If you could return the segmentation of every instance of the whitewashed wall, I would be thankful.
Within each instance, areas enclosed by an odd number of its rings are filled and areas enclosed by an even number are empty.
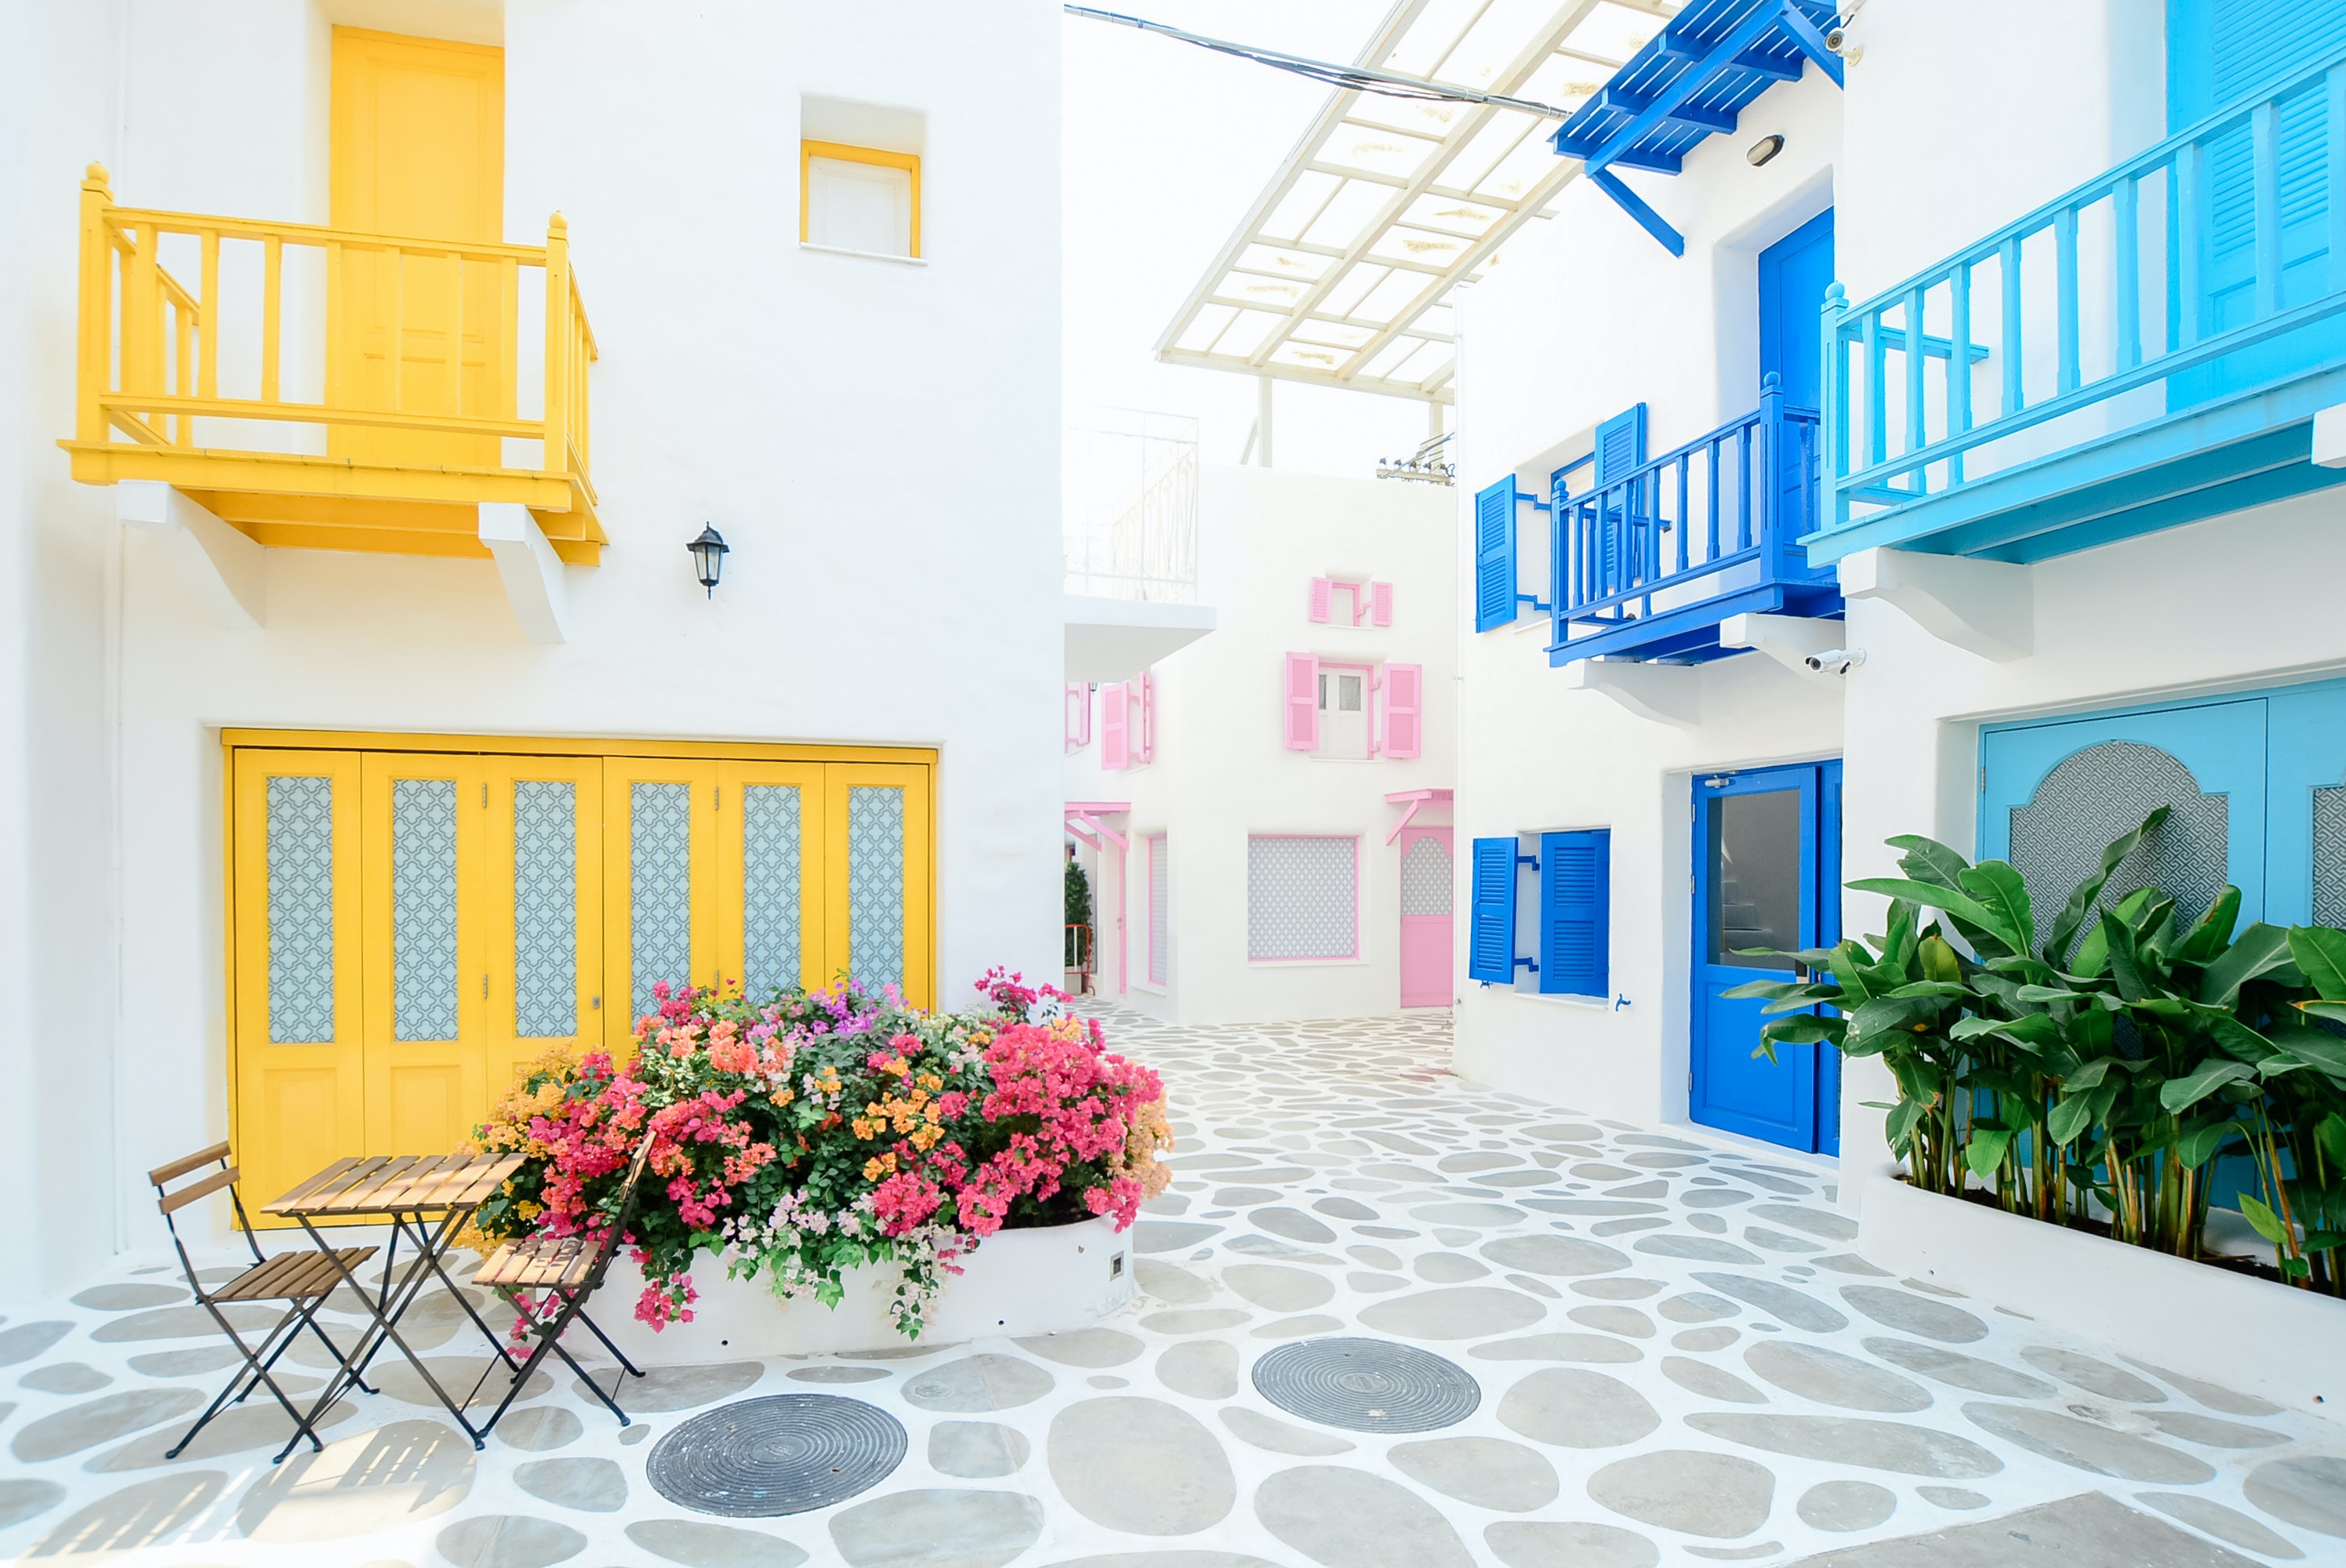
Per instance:
[[[1099,739],[1067,759],[1066,799],[1131,802],[1128,890],[1117,887],[1113,852],[1094,881],[1106,991],[1117,987],[1117,910],[1123,908],[1130,960],[1126,1001],[1155,1014],[1188,1023],[1365,1016],[1398,1012],[1399,847],[1384,843],[1401,811],[1384,801],[1387,792],[1451,787],[1456,730],[1454,585],[1450,492],[1420,484],[1207,465],[1200,480],[1199,598],[1217,608],[1217,630],[1158,666],[1155,760],[1133,770],[1103,771]],[[1248,961],[1248,836],[1252,833],[1360,834],[1362,957],[1349,962],[1257,963]],[[1285,748],[1281,705],[1282,657],[1289,650],[1356,661],[1422,664],[1425,699],[1422,753],[1416,759],[1328,760]],[[1329,574],[1392,582],[1394,623],[1388,628],[1312,624],[1308,617],[1308,581]],[[1167,986],[1148,984],[1145,834],[1167,832],[1171,948]],[[1448,815],[1428,809],[1416,820],[1443,825]]]
[[[1,215],[6,330],[27,351],[5,356],[6,507],[23,512],[0,573],[17,627],[5,693],[0,981],[14,1015],[0,1053],[25,1135],[0,1137],[0,1158],[40,1174],[39,1268],[0,1293],[73,1277],[114,1245],[151,1246],[160,1236],[136,1173],[226,1133],[219,728],[249,726],[938,746],[938,983],[948,1002],[993,962],[1048,973],[1058,918],[1058,17],[1045,7],[969,9],[933,0],[890,6],[658,7],[606,0],[324,8],[297,0],[133,1],[110,36],[75,4],[13,8],[39,33],[5,68],[38,78],[42,100],[21,117],[36,140]],[[271,551],[264,632],[217,628],[144,538],[121,540],[107,493],[70,484],[53,439],[70,432],[75,206],[83,163],[107,160],[117,199],[153,207],[322,220],[331,23],[414,28],[409,16],[506,47],[506,238],[536,243],[559,208],[603,358],[593,372],[595,474],[610,543],[600,568],[569,568],[572,640],[556,647],[524,642],[490,562]],[[800,93],[925,112],[923,267],[801,251],[796,239]],[[683,545],[711,521],[735,547],[713,602],[695,585]]]

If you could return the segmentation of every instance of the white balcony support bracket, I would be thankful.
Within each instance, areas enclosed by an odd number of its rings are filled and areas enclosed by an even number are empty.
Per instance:
[[[123,480],[115,484],[117,520],[152,538],[177,575],[220,624],[236,630],[260,630],[264,624],[266,569],[265,548],[168,484],[154,480]]]
[[[1583,659],[1564,665],[1563,672],[1567,688],[1599,692],[1639,718],[1676,728],[1692,728],[1700,725],[1700,673],[1694,667],[1621,660]]]
[[[1839,575],[1844,597],[1879,599],[1897,607],[1933,637],[1995,662],[2011,662],[2033,652],[2034,616],[2033,572],[2027,565],[1877,547],[1855,553],[1839,562]]]
[[[525,506],[508,503],[484,503],[478,507],[478,536],[493,555],[507,596],[526,639],[538,644],[560,644],[566,640],[567,604],[564,566]]]
[[[1845,621],[1748,612],[1729,617],[1720,624],[1721,647],[1751,648],[1805,677],[1826,679],[1824,673],[1810,670],[1805,661],[1810,657],[1846,647],[1849,629]]]
[[[2346,467],[2346,404],[2338,404],[2317,411],[2313,418],[2310,459],[2314,464],[2326,467]]]

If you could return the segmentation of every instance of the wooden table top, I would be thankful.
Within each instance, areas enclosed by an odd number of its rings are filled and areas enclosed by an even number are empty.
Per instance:
[[[460,1155],[346,1156],[260,1207],[260,1212],[277,1217],[343,1215],[474,1207],[494,1196],[505,1179],[525,1162],[522,1155]]]

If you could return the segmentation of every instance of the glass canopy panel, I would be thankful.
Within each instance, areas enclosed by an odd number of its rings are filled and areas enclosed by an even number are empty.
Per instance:
[[[1579,172],[1576,161],[1556,158],[1546,142],[1557,121],[1527,112],[1460,102],[1413,99],[1334,91],[1158,341],[1160,359],[1249,373],[1287,375],[1446,402],[1454,359],[1444,301],[1451,287],[1478,276],[1503,243],[1525,223],[1547,217],[1555,195]],[[1354,63],[1443,85],[1463,87],[1571,109],[1585,101],[1680,7],[1676,0],[1402,0],[1366,42]]]

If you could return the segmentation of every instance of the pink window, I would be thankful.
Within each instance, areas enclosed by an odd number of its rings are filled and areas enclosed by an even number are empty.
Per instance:
[[[1359,957],[1358,901],[1360,840],[1352,836],[1253,835],[1249,838],[1248,953],[1250,962],[1324,962],[1352,960]]]
[[[1405,664],[1390,664],[1384,669],[1384,755],[1397,759],[1421,756],[1423,719],[1423,666]]]
[[[1307,752],[1317,748],[1319,742],[1320,681],[1318,658],[1312,654],[1290,652],[1285,655],[1283,694],[1285,748]]]
[[[1099,723],[1102,750],[1101,767],[1107,769],[1125,769],[1132,766],[1130,723],[1130,692],[1126,683],[1112,683],[1100,687],[1100,715]]]
[[[1066,751],[1074,751],[1090,744],[1092,725],[1091,702],[1091,686],[1087,683],[1068,683],[1065,688],[1064,717],[1064,745]]]

